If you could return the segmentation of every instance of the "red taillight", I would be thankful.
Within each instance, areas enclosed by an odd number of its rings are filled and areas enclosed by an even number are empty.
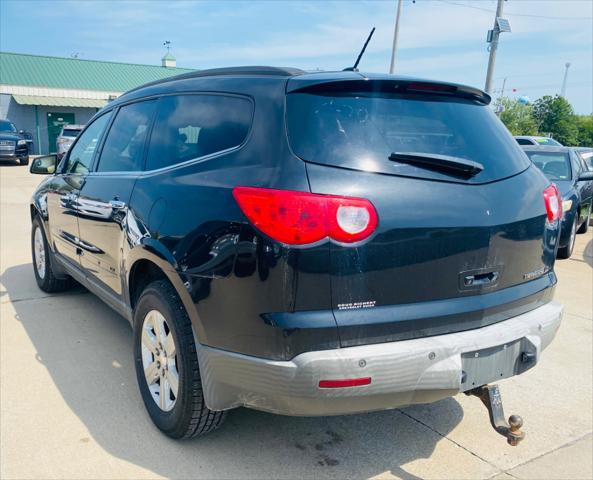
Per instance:
[[[430,83],[418,82],[414,82],[407,85],[407,90],[411,90],[425,92],[443,92],[454,93],[457,91],[457,87],[449,85],[436,84]]]
[[[374,207],[370,201],[361,198],[314,194],[303,192],[250,187],[234,187],[233,194],[241,209],[254,226],[275,240],[290,245],[303,245],[315,243],[328,238],[341,243],[353,243],[366,239],[377,227],[377,215]]]
[[[562,201],[560,193],[556,185],[552,183],[545,189],[543,193],[547,216],[548,221],[552,222],[561,218],[562,216]]]
[[[371,384],[371,377],[365,377],[361,378],[346,379],[334,380],[319,380],[319,388],[340,388],[349,387],[362,386]]]

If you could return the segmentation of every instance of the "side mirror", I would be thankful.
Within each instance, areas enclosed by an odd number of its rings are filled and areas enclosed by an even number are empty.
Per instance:
[[[57,155],[48,155],[35,158],[31,164],[30,169],[30,173],[35,174],[54,174],[56,170],[57,164]]]
[[[25,131],[21,129],[22,130],[20,130],[17,132],[21,135],[24,135]]]
[[[578,179],[579,183],[581,181],[593,181],[593,171],[589,171],[581,174]]]

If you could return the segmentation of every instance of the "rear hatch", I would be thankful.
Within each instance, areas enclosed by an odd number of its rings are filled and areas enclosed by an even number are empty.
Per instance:
[[[453,332],[487,325],[527,311],[550,300],[555,279],[553,272],[558,225],[548,223],[542,192],[550,182],[534,167],[488,105],[489,97],[471,88],[421,82],[369,79],[305,84],[289,81],[287,100],[287,129],[292,150],[306,163],[312,193],[365,197],[374,204],[379,220],[373,236],[354,246],[332,242],[330,249],[332,305],[343,346],[388,341]]]

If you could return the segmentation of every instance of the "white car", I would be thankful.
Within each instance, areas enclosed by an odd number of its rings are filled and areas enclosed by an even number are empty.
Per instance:
[[[84,128],[84,125],[67,124],[63,126],[62,130],[56,141],[57,145],[57,154],[60,159],[66,154],[72,145],[74,141]]]
[[[550,137],[538,136],[514,136],[515,139],[519,145],[526,145],[547,146],[563,146],[562,144]]]

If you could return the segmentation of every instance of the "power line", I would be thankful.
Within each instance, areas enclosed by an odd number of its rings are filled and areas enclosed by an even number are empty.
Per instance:
[[[571,17],[551,16],[532,14],[513,13],[509,12],[505,12],[505,15],[512,16],[516,16],[536,18],[546,19],[563,20],[593,20],[593,17]],[[460,3],[448,0],[434,0],[444,3],[477,10],[493,13],[495,12],[495,10],[468,4]]]

